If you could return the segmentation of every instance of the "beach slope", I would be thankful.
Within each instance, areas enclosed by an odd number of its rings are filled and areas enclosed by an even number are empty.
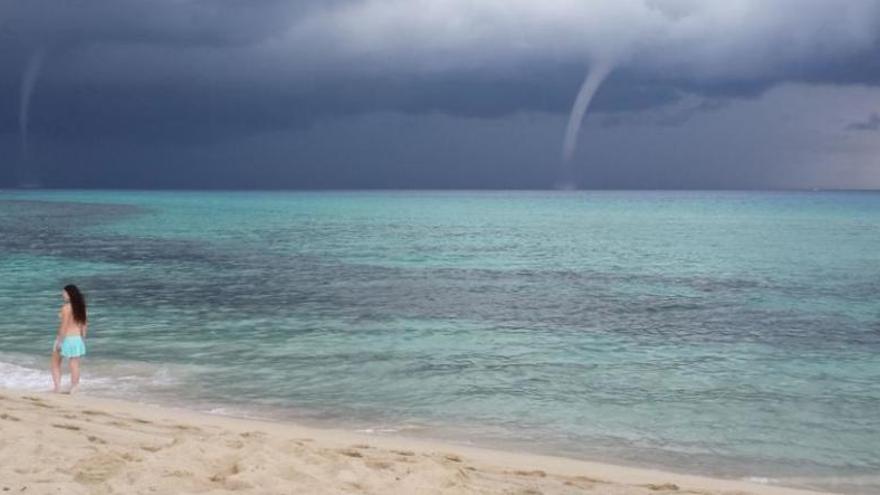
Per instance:
[[[53,494],[239,493],[246,494],[304,493],[313,494],[361,493],[370,494],[610,494],[629,495],[652,494],[702,494],[806,495],[815,492],[594,463],[561,458],[495,451],[402,438],[378,437],[342,431],[308,428],[293,424],[240,419],[106,399],[0,390],[0,493]]]

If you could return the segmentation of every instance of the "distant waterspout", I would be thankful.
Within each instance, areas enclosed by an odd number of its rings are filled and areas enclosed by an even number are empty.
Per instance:
[[[562,150],[562,158],[564,163],[569,163],[576,149],[581,126],[583,119],[596,92],[607,77],[613,68],[613,64],[606,61],[600,61],[592,65],[578,93],[572,108],[564,139]]]
[[[21,79],[21,86],[19,112],[19,125],[20,145],[21,181],[26,185],[34,185],[38,180],[39,175],[33,171],[27,170],[28,144],[28,140],[30,109],[30,105],[36,83],[42,69],[45,53],[44,49],[37,49],[29,58]]]

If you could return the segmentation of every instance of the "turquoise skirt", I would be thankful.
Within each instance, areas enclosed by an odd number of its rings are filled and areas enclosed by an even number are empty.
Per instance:
[[[61,356],[69,358],[75,358],[83,356],[86,354],[86,348],[83,339],[79,336],[67,336],[62,341],[60,348],[60,352]]]

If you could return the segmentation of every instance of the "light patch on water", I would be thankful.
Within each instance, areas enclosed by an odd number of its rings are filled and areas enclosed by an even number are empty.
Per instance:
[[[385,434],[408,433],[413,433],[429,431],[431,429],[427,426],[419,425],[404,424],[397,426],[382,426],[368,427],[354,430],[357,432],[368,434]]]
[[[780,481],[775,479],[766,477],[747,477],[743,480],[753,483],[764,484],[770,484],[777,483]]]

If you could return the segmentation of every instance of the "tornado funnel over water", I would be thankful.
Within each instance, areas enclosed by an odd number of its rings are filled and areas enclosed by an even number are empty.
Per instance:
[[[29,58],[21,79],[21,91],[19,113],[20,157],[20,161],[19,180],[21,185],[35,185],[38,181],[39,175],[36,171],[28,169],[27,156],[28,158],[28,135],[30,104],[36,82],[42,69],[45,52],[43,49],[38,49]]]
[[[565,135],[562,152],[562,157],[565,164],[569,163],[577,146],[577,142],[582,121],[592,99],[599,87],[609,74],[614,66],[610,62],[602,62],[594,63],[584,81],[577,96],[573,105]]]

